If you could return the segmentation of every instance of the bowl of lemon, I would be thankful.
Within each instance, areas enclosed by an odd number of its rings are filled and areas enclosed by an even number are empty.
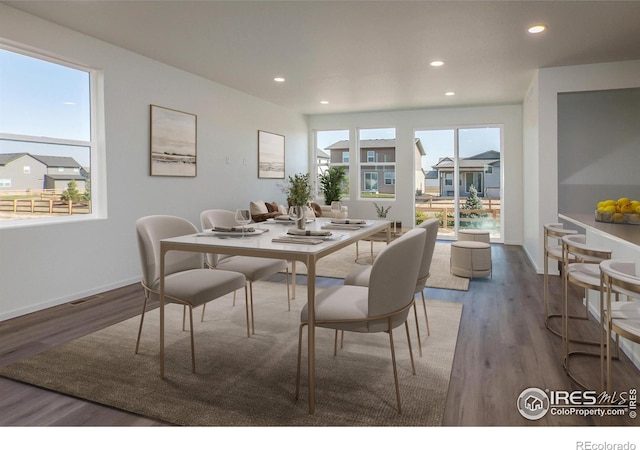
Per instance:
[[[640,225],[640,201],[623,197],[617,200],[605,200],[598,203],[595,213],[595,217],[596,221],[620,224],[633,224]]]

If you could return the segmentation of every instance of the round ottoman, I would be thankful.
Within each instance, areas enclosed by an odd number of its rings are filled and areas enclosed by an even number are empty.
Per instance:
[[[458,230],[458,241],[477,241],[484,242],[490,245],[490,235],[489,231],[483,230],[469,229],[464,230]]]
[[[491,250],[490,244],[484,242],[474,241],[463,241],[452,242],[451,247],[450,269],[452,274],[458,276],[468,278],[491,276],[492,267]]]

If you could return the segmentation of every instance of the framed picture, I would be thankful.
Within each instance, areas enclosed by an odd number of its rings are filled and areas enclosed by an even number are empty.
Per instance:
[[[285,171],[285,136],[259,130],[258,133],[258,178],[269,178],[284,179]]]
[[[150,104],[150,176],[166,176],[195,177],[197,173],[197,119],[196,115],[162,107]]]

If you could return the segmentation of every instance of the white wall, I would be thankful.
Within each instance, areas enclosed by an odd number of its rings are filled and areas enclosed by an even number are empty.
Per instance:
[[[414,154],[414,131],[418,129],[481,125],[504,125],[503,145],[504,149],[503,162],[505,169],[503,184],[504,208],[505,220],[504,243],[518,245],[522,243],[522,179],[523,175],[522,130],[522,105],[507,105],[501,106],[442,108],[415,110],[309,116],[309,126],[311,130],[319,130],[396,127],[397,149],[406,149],[406,153],[398,150],[396,168],[397,177],[396,186],[396,200],[385,204],[392,206],[387,219],[402,221],[403,225],[414,223],[415,190],[413,176],[401,178],[400,174],[413,174]],[[358,200],[353,192],[351,200],[345,203],[349,205],[349,216],[375,218],[375,211],[370,200]],[[352,172],[351,186],[357,186],[356,171]]]
[[[255,198],[285,202],[276,180],[257,179],[257,133],[259,129],[286,135],[286,174],[308,171],[308,130],[305,117],[250,96],[42,20],[0,4],[0,38],[33,47],[104,71],[108,217],[102,220],[4,229],[0,230],[0,320],[20,315],[138,281],[140,273],[134,223],[137,218],[149,214],[170,214],[185,217],[199,226],[199,212],[209,208],[237,209]],[[198,176],[194,178],[149,177],[149,107],[150,103],[196,114],[198,122]]]
[[[543,224],[558,221],[558,116],[557,97],[559,93],[640,87],[640,61],[619,62],[540,69],[532,83],[533,92],[531,100],[524,105],[524,131],[525,167],[524,190],[527,206],[524,211],[524,247],[537,269],[538,273],[543,273]],[[538,171],[529,176],[529,170]],[[536,204],[529,198],[539,200]]]

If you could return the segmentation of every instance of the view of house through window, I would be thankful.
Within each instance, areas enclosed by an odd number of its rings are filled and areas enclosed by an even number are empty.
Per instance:
[[[416,191],[416,221],[420,222],[428,218],[435,217],[440,219],[439,238],[455,238],[459,229],[479,229],[489,231],[492,239],[501,239],[501,153],[501,127],[470,127],[433,130],[420,130],[415,132],[415,139],[424,151],[422,158],[422,168],[424,172],[423,188]]]
[[[315,131],[316,153],[317,178],[331,167],[341,166],[345,168],[345,180],[342,186],[342,199],[348,199],[350,195],[349,182],[349,171],[350,156],[349,149],[350,137],[349,130],[332,130],[328,131]],[[321,204],[324,199],[321,191],[319,182],[317,180],[318,190],[316,197]]]
[[[375,129],[360,129],[358,137],[358,165],[360,185],[360,198],[395,198],[396,166],[396,141],[395,128],[379,128]]]
[[[0,131],[0,221],[44,218],[73,214],[87,214],[92,212],[91,189],[92,155],[95,146],[91,128],[92,74],[90,70],[71,66],[51,59],[23,53],[6,47],[0,47]]]

